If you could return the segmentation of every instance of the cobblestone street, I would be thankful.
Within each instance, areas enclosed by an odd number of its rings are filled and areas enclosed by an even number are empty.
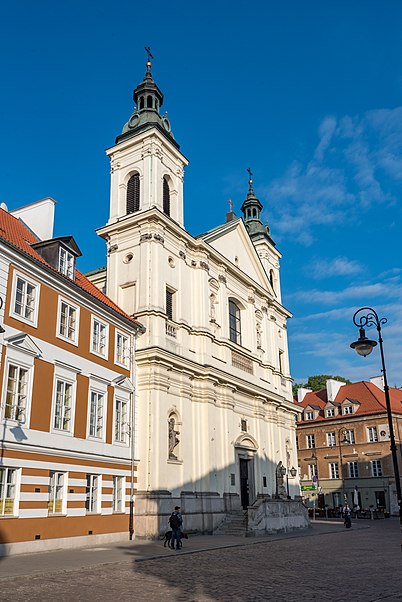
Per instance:
[[[107,601],[201,601],[205,602],[224,601],[288,601],[352,602],[402,601],[402,556],[400,548],[399,523],[395,520],[358,523],[348,532],[341,525],[317,526],[305,533],[264,541],[254,540],[241,540],[233,547],[199,550],[191,550],[191,539],[182,553],[158,547],[159,557],[146,558],[145,547],[140,558],[130,545],[118,546],[120,557],[113,557],[114,562],[107,562],[108,555],[107,548],[102,548],[104,556],[91,566],[69,570],[56,570],[52,564],[60,552],[37,555],[43,557],[43,569],[30,574],[7,577],[4,570],[0,582],[1,602],[44,601],[57,600],[78,602],[86,600]],[[29,574],[30,556],[14,557],[14,562],[22,564]],[[154,554],[155,544],[151,544],[150,553]],[[202,537],[192,539],[199,545]],[[4,564],[13,562],[13,558],[7,558]],[[73,549],[69,554],[78,554]]]

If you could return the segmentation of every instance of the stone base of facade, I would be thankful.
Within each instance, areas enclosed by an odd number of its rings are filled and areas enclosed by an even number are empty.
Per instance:
[[[135,532],[135,537],[152,539],[164,534],[169,528],[169,518],[175,506],[180,506],[184,521],[184,531],[203,534],[212,534],[223,521],[227,515],[241,511],[240,497],[236,494],[226,494],[222,496],[214,492],[181,492],[180,496],[174,496],[168,491],[154,491],[150,492],[137,492],[135,503],[136,512],[134,524]],[[273,499],[261,496],[248,510],[247,527],[244,535],[251,536],[308,528],[310,524],[307,510],[300,499],[293,500]]]
[[[286,532],[310,527],[310,522],[308,516],[308,511],[300,499],[286,499],[264,498],[266,497],[258,499],[248,510],[247,536],[262,536],[273,533]]]
[[[25,541],[12,543],[6,543],[0,544],[0,557],[31,553],[36,553],[63,549],[64,550],[78,548],[100,544],[106,544],[123,541],[128,541],[129,537],[128,531],[118,533],[108,533],[93,535],[73,537],[56,538],[44,540]]]

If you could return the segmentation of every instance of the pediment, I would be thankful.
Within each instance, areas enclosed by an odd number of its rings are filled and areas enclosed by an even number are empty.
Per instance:
[[[260,258],[240,217],[198,237],[202,239],[216,250],[234,265],[275,297],[269,278],[264,268]]]
[[[6,339],[7,345],[18,349],[31,355],[38,357],[42,356],[42,351],[36,344],[32,338],[26,333],[19,333]]]
[[[253,451],[257,451],[258,449],[258,445],[256,440],[249,434],[244,433],[237,438],[234,444],[235,447],[240,448],[241,448]]]
[[[113,384],[117,387],[130,391],[132,387],[130,379],[126,376],[121,375],[115,379],[114,378]]]

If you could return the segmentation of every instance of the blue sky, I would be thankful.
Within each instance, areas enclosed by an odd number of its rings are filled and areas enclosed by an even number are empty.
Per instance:
[[[351,320],[355,309],[363,305],[372,305],[389,320],[382,332],[390,384],[401,386],[402,326],[401,204],[402,182],[402,3],[395,1],[313,2],[159,2],[148,3],[91,1],[50,2],[4,2],[0,10],[1,93],[0,98],[0,197],[11,209],[49,195],[57,200],[56,235],[73,234],[83,252],[79,267],[84,271],[104,264],[104,244],[93,232],[107,221],[109,197],[109,165],[103,149],[110,147],[133,109],[132,92],[145,73],[144,45],[150,45],[154,54],[153,75],[165,95],[165,103],[176,139],[190,162],[185,178],[185,224],[191,234],[198,234],[224,221],[229,196],[238,215],[247,190],[247,166],[254,172],[254,189],[264,206],[263,215],[282,254],[282,300],[295,316],[289,323],[291,371],[297,382],[312,374],[339,374],[356,381],[380,374],[380,359],[377,349],[369,358],[359,358],[348,348],[356,333]]]

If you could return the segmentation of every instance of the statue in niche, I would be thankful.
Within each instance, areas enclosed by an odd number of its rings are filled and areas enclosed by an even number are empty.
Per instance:
[[[180,433],[179,431],[175,430],[175,418],[172,416],[169,420],[169,459],[178,460],[177,456],[173,453],[173,451],[180,441],[178,437]]]
[[[262,345],[262,338],[261,325],[257,322],[256,326],[256,330],[257,348],[260,349],[261,349]]]
[[[283,464],[281,460],[277,465],[276,472],[276,497],[285,497],[286,499],[287,494],[286,489],[284,485],[284,478],[286,473],[286,469]]]
[[[216,313],[215,309],[216,297],[214,294],[211,294],[210,297],[210,320],[211,322],[215,322],[216,320]]]

